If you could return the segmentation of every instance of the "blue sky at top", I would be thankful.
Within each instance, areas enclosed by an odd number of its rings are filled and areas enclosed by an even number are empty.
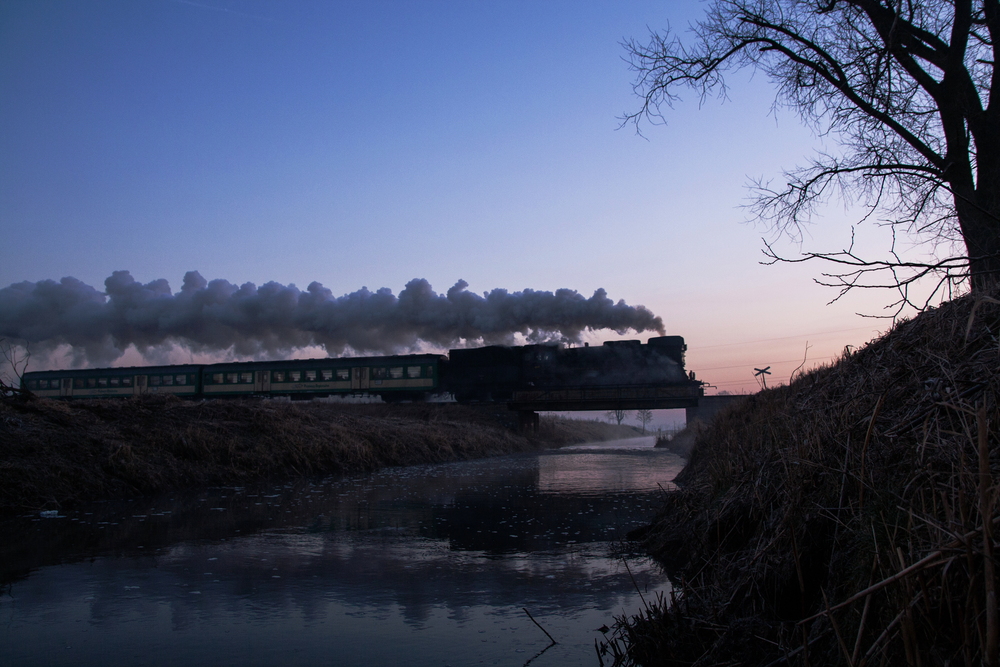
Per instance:
[[[161,0],[61,2],[0,0],[0,284],[73,276],[98,287],[113,270],[126,269],[143,282],[165,277],[176,290],[186,270],[236,282],[323,283],[336,294],[386,286],[397,292],[413,277],[427,278],[439,293],[463,278],[472,290],[570,287],[586,295],[603,286],[612,298],[648,306],[689,341],[691,364],[735,388],[749,366],[801,356],[805,340],[824,340],[817,359],[868,339],[880,327],[853,314],[878,310],[879,300],[860,296],[827,308],[831,293],[810,283],[820,267],[758,266],[761,229],[742,223],[746,177],[770,176],[805,160],[818,141],[789,113],[769,114],[774,93],[762,77],[733,76],[730,102],[687,98],[667,115],[668,125],[619,129],[619,116],[637,106],[621,41],[668,25],[681,28],[704,11],[700,2],[248,2]],[[840,248],[849,236],[849,217],[835,205],[807,243],[810,250]]]

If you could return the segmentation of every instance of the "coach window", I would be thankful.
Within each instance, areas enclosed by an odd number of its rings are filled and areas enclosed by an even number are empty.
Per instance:
[[[350,369],[337,369],[336,376],[338,380],[350,380]]]
[[[80,388],[80,389],[84,388],[85,384],[85,382],[83,378],[76,378],[73,380],[73,384],[74,388]]]
[[[216,373],[212,374],[212,382],[215,384],[222,384],[223,382],[223,374],[221,373]]]
[[[240,374],[240,379],[241,383],[253,383],[253,372],[244,372]]]
[[[273,371],[272,382],[285,382],[285,371]]]
[[[301,379],[301,371],[289,371],[289,382],[299,382]]]
[[[161,376],[150,376],[149,379],[149,384],[152,386],[158,386],[160,385],[162,380]]]
[[[238,374],[234,372],[235,373],[225,373],[225,380],[227,384],[233,384],[237,383],[238,379]]]
[[[30,380],[27,382],[27,386],[29,390],[38,390],[40,387],[40,381],[36,380]]]
[[[118,387],[121,380],[117,377],[113,377],[111,378],[110,379],[110,386],[114,387]]]
[[[324,381],[329,381],[333,379],[333,370],[320,370],[321,379]]]
[[[187,383],[187,376],[182,374],[175,376],[175,383],[178,385],[186,385]]]
[[[164,386],[165,385],[173,385],[173,376],[171,375],[166,375],[162,378]]]
[[[420,366],[411,366],[407,368],[407,378],[419,378],[421,374],[421,370]]]
[[[374,379],[383,379],[387,377],[387,369],[383,367],[378,367],[376,368],[372,368],[371,373],[371,377]]]
[[[389,370],[389,374],[392,379],[399,379],[403,377],[403,367],[391,367]]]
[[[121,380],[122,386],[129,387],[131,387],[133,381],[132,377],[123,377]]]
[[[98,386],[99,387],[103,388],[108,386],[108,378],[104,377],[98,378],[97,382]]]
[[[308,370],[304,372],[306,381],[315,381],[318,373],[314,370]]]

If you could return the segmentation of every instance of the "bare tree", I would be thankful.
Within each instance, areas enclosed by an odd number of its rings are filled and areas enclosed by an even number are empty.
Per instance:
[[[29,395],[28,391],[22,387],[22,377],[28,366],[31,356],[30,349],[26,343],[23,347],[14,344],[6,339],[0,339],[0,355],[2,359],[0,363],[0,397],[6,397],[22,395]]]
[[[639,409],[635,411],[635,417],[637,421],[639,421],[642,427],[642,433],[645,434],[647,425],[652,421],[653,417],[652,411],[648,409]]]
[[[607,412],[608,419],[614,419],[617,425],[621,425],[623,421],[628,417],[629,411],[622,409],[615,409]]]
[[[901,261],[894,244],[885,259],[865,259],[851,247],[835,253],[808,253],[796,260],[831,259],[841,267],[817,282],[841,287],[841,294],[855,287],[891,287],[899,290],[903,305],[911,304],[909,288],[915,280],[932,274],[938,281],[935,291],[966,283],[979,292],[1000,282],[1000,82],[994,70],[1000,38],[1000,0],[713,0],[704,19],[692,28],[693,41],[686,46],[673,32],[653,33],[649,44],[626,43],[637,78],[634,89],[644,100],[640,110],[626,116],[626,121],[662,121],[661,108],[673,106],[682,87],[693,88],[704,99],[710,94],[726,95],[725,71],[747,67],[765,73],[777,88],[775,106],[793,109],[817,133],[834,138],[843,149],[837,154],[819,154],[806,166],[787,171],[777,188],[766,182],[754,182],[753,215],[794,240],[801,239],[802,224],[835,193],[866,208],[866,218],[876,215],[912,240],[927,242],[938,259],[925,263]],[[769,248],[765,252],[772,262],[784,260]]]

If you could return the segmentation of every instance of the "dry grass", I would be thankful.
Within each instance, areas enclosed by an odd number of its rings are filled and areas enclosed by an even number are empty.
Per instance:
[[[637,617],[621,620],[606,650],[616,664],[671,665],[997,665],[998,637],[995,524],[1000,455],[997,451],[1000,387],[1000,293],[989,297],[959,299],[895,327],[889,334],[827,368],[810,373],[790,385],[757,394],[724,413],[698,438],[689,463],[655,523],[636,537],[666,565],[676,583],[674,598],[650,606]]]
[[[0,400],[0,513],[58,508],[76,501],[137,496],[190,486],[235,484],[294,476],[371,471],[380,467],[476,458],[602,438],[577,422],[564,424],[544,419],[538,436],[526,437],[515,433],[516,416],[503,406],[465,407],[452,404],[352,405],[245,400],[190,402],[168,397],[144,397],[140,399],[63,402],[52,400]]]

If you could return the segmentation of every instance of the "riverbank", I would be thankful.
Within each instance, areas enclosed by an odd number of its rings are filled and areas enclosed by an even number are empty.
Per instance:
[[[789,386],[763,391],[718,416],[698,437],[689,462],[652,525],[632,535],[667,568],[676,585],[673,596],[618,624],[607,648],[617,664],[669,665],[870,664],[953,665],[996,664],[1000,627],[997,611],[996,504],[1000,464],[998,441],[1000,378],[1000,295],[985,298],[963,297],[896,326],[888,334],[829,366],[802,376]]]
[[[134,497],[187,487],[234,484],[320,474],[366,472],[384,467],[480,458],[588,441],[628,437],[622,428],[597,422],[542,418],[538,434],[522,435],[515,432],[516,416],[502,405],[477,407],[448,404],[347,404],[242,400],[190,402],[170,397],[149,396],[130,400],[55,401],[46,399],[0,401],[0,514],[58,509],[78,501]]]

